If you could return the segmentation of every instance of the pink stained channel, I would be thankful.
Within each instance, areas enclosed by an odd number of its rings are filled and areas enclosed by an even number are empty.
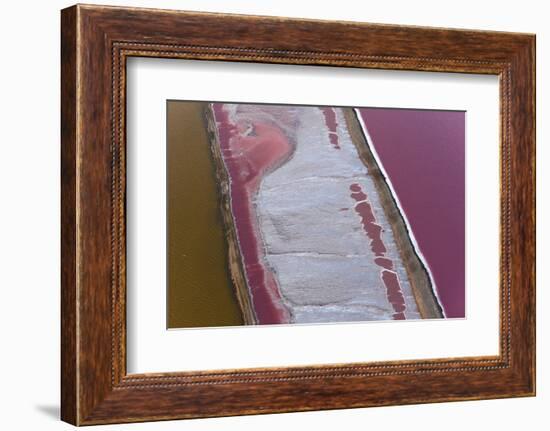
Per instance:
[[[222,157],[230,179],[231,208],[245,273],[252,299],[254,310],[259,324],[273,324],[290,323],[290,314],[283,304],[280,292],[274,275],[265,263],[262,249],[257,217],[254,209],[253,198],[257,192],[263,175],[271,168],[287,158],[292,151],[292,146],[281,129],[272,124],[259,121],[251,121],[246,124],[233,124],[222,103],[212,104],[217,125]],[[254,135],[248,135],[244,133],[247,128],[252,128]]]
[[[361,218],[361,222],[364,230],[370,240],[371,249],[377,257],[383,256],[387,251],[381,237],[381,226],[376,223],[372,208],[367,199],[367,195],[362,190],[359,184],[354,183],[350,187],[351,192],[352,190],[351,197],[357,202],[355,209]]]
[[[393,270],[393,261],[385,256],[387,250],[381,237],[382,228],[376,221],[373,211],[367,196],[359,184],[354,183],[350,185],[351,197],[356,201],[355,210],[361,219],[361,223],[366,234],[370,241],[371,249],[375,255],[374,263],[381,268],[381,278],[386,289],[386,296],[394,311],[393,320],[402,320],[406,319],[404,312],[406,308],[403,293],[396,273]]]
[[[320,108],[323,113],[325,119],[325,123],[329,131],[329,138],[331,143],[334,148],[339,150],[341,149],[337,132],[337,128],[336,113],[334,109],[330,107],[324,107]]]
[[[465,316],[465,112],[427,110],[369,108],[360,108],[359,111],[380,161],[390,180],[416,240],[434,279],[438,296],[448,318],[461,318]]]

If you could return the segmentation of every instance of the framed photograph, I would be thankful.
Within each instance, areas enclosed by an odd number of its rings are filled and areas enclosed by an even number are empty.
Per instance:
[[[524,34],[81,5],[62,10],[62,152],[62,420],[81,425],[527,396],[535,395],[535,35]]]

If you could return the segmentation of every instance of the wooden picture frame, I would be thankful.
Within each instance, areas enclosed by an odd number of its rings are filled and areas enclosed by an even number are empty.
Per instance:
[[[525,34],[415,27],[111,7],[77,5],[62,11],[61,41],[62,237],[61,416],[64,421],[78,425],[204,417],[527,396],[535,395],[535,35]],[[500,88],[501,207],[500,234],[500,355],[494,356],[256,369],[128,375],[126,371],[125,150],[126,59],[132,56],[355,67],[360,68],[471,73],[499,75]]]

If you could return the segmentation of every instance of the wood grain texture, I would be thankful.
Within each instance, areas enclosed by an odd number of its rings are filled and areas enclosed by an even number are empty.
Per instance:
[[[369,406],[533,395],[535,390],[535,176],[534,107],[535,39],[534,35],[212,14],[78,5],[62,12],[62,419],[76,425]],[[431,360],[259,369],[127,375],[125,351],[125,180],[125,135],[126,59],[130,56],[137,56],[337,66],[495,74],[500,76],[501,132],[501,347],[499,357],[444,358]]]
[[[76,67],[77,61],[76,38],[77,30],[76,9],[72,8],[62,15],[61,28],[61,254],[62,258],[61,275],[61,312],[62,316],[61,325],[61,417],[66,421],[73,423],[77,421],[78,400],[77,389],[77,336],[76,257],[76,109]]]

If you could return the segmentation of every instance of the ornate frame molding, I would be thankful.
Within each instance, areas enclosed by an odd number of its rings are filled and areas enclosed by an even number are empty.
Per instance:
[[[535,378],[535,248],[534,35],[272,18],[79,5],[62,11],[62,419],[74,424],[90,424],[382,405],[533,395]],[[494,74],[500,76],[501,133],[501,211],[500,352],[499,356],[238,370],[126,375],[126,324],[125,319],[126,277],[125,244],[126,59],[132,56],[342,66],[351,67]],[[262,397],[245,397],[252,391],[262,393]],[[257,34],[252,27],[272,30]],[[337,40],[322,36],[339,33]],[[218,30],[205,32],[204,27]]]

